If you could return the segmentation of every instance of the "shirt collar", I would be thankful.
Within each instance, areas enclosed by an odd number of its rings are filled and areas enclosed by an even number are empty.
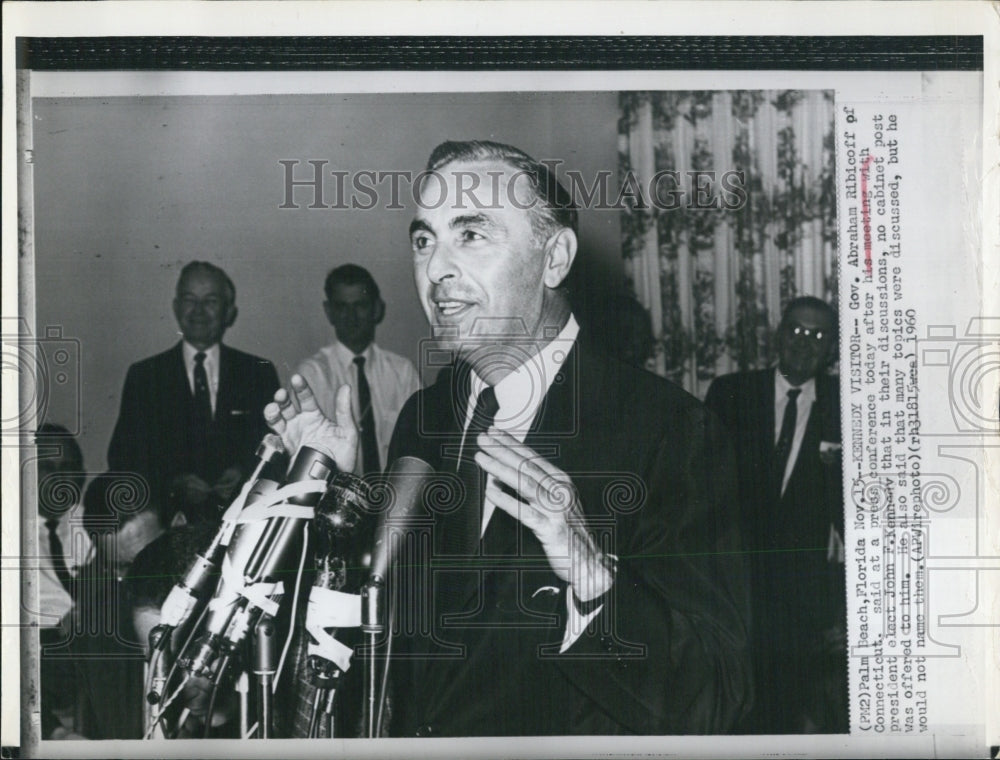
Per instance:
[[[499,408],[496,418],[496,427],[524,439],[548,390],[565,361],[578,335],[579,326],[572,313],[566,324],[558,335],[501,380],[494,387]],[[467,416],[471,415],[475,400],[486,384],[473,370],[471,374],[471,393]]]
[[[191,345],[186,341],[182,342],[184,360],[186,367],[193,368],[195,361],[195,356],[200,350]],[[203,351],[206,356],[206,364],[215,367],[219,367],[220,344],[217,343]]]
[[[364,357],[366,366],[370,366],[373,356],[374,342],[370,343],[362,353],[356,354],[339,341],[334,341],[334,350],[339,359],[346,365],[352,364],[356,356],[360,356]]]
[[[776,403],[783,403],[787,396],[789,389],[799,388],[801,392],[797,401],[811,403],[815,401],[816,397],[816,383],[815,378],[811,378],[800,386],[794,386],[787,381],[778,368],[775,368],[775,399]]]

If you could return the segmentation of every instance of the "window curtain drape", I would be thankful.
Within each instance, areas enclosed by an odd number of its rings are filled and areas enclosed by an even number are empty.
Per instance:
[[[775,91],[624,92],[620,94],[619,159],[623,193],[622,230],[626,277],[636,297],[650,313],[656,344],[653,368],[701,398],[715,375],[768,366],[772,360],[772,340],[784,303],[798,295],[812,295],[837,303],[836,224],[832,91]]]

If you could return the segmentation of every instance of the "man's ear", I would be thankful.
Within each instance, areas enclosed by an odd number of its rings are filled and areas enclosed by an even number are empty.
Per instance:
[[[557,288],[566,279],[576,255],[578,242],[575,234],[570,228],[563,228],[549,238],[545,245],[545,266],[543,274],[543,281],[547,288]]]
[[[329,300],[323,300],[323,309],[329,324],[333,326],[332,308]]]
[[[374,307],[374,324],[379,325],[385,317],[385,303],[381,298],[377,298]]]
[[[235,321],[238,313],[238,309],[234,303],[228,304],[224,323],[226,328],[231,327]]]
[[[823,367],[828,368],[834,364],[839,358],[839,341],[838,334],[834,329],[833,333],[833,337],[828,347],[826,359]]]

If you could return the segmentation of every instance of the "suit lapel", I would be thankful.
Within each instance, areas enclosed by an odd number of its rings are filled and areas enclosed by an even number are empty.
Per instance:
[[[576,403],[581,394],[575,393],[580,377],[587,377],[589,382],[597,383],[598,379],[578,370],[581,353],[575,345],[560,371],[560,375],[550,386],[537,411],[524,443],[547,460],[563,469],[561,462],[567,446],[584,438],[578,434],[561,436],[555,441],[551,437],[553,433],[580,433],[573,427],[579,424],[582,416],[576,408]],[[497,508],[493,513],[478,547],[478,558],[486,554],[493,556],[524,557],[544,556],[544,551],[532,532],[516,519]],[[460,607],[465,607],[479,588],[479,573],[465,573],[460,596]],[[490,565],[490,559],[476,559],[486,565]]]
[[[471,506],[463,502],[452,509],[431,512],[434,517],[429,550],[421,550],[420,559],[414,566],[425,568],[425,573],[421,574],[415,599],[430,601],[430,609],[426,612],[431,633],[414,635],[410,645],[415,656],[413,675],[417,684],[427,685],[434,672],[441,674],[448,672],[448,668],[439,668],[428,673],[428,663],[435,654],[452,651],[456,636],[442,624],[442,615],[453,614],[460,609],[459,600],[465,601],[479,585],[469,580],[470,573],[460,571],[459,564],[475,560],[457,555],[457,543],[454,539],[455,532],[463,530],[464,513]],[[451,479],[455,477],[453,456],[445,456],[446,450],[455,453],[460,446],[467,394],[464,400],[457,367],[453,366],[441,372],[435,383],[425,391],[418,417],[419,430],[427,436],[420,439],[429,447],[420,453],[444,478],[442,492],[453,493],[455,489]],[[439,690],[444,687],[439,684],[433,687]],[[422,618],[423,610],[415,610]]]
[[[183,410],[184,419],[188,418],[193,402],[193,396],[188,378],[183,355],[182,343],[178,343],[171,352],[169,363],[169,373],[163,380],[166,393],[161,397],[172,401],[166,409],[177,410]]]
[[[821,375],[816,377],[815,382],[816,397],[812,405],[807,424],[785,494],[792,490],[793,481],[805,477],[810,480],[814,478],[815,473],[809,471],[811,457],[817,456],[821,441],[830,439],[839,441],[839,434],[825,438],[828,426],[827,413],[830,400],[828,380],[826,376]],[[815,483],[811,487],[819,488],[821,484]]]
[[[773,467],[776,434],[775,403],[775,369],[770,369],[763,372],[761,378],[761,385],[764,396],[763,402],[756,405],[756,409],[762,414],[762,418],[757,421],[757,429],[763,432],[759,444],[768,468],[769,473]]]
[[[238,387],[235,375],[234,357],[231,350],[224,345],[220,343],[219,362],[219,380],[216,397],[214,420],[215,425],[226,422],[234,405],[232,396],[234,388]]]
[[[435,569],[431,578],[434,589],[434,615],[454,614],[463,609],[468,600],[479,586],[477,569],[480,541],[472,539],[471,532],[479,533],[469,523],[479,512],[479,507],[466,497],[456,508],[446,511],[436,519],[432,538],[434,557],[445,564]],[[461,447],[465,413],[468,402],[468,367],[457,365],[446,375],[442,376],[436,389],[441,395],[433,406],[435,427],[444,434],[439,443],[439,460],[435,464],[446,479],[456,478],[458,467],[457,456]],[[455,493],[464,493],[464,488],[459,488]]]

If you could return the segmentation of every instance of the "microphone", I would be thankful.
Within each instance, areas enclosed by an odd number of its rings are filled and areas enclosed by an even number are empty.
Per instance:
[[[279,577],[294,555],[302,533],[302,525],[312,517],[312,508],[318,504],[330,481],[337,472],[336,464],[328,455],[304,444],[299,450],[284,482],[290,493],[278,505],[267,508],[276,512],[276,516],[241,522],[235,532],[224,557],[222,578],[214,598],[210,601],[208,615],[197,653],[180,664],[192,675],[212,677],[214,661],[223,650],[231,652],[240,644],[261,613],[275,614],[283,592]],[[274,500],[274,489],[266,483],[262,488],[249,491],[243,513],[245,517],[255,504]],[[314,487],[315,481],[322,481],[322,488]],[[296,506],[311,509],[295,510]],[[299,482],[303,487],[293,488]]]
[[[203,601],[210,591],[210,580],[218,577],[220,561],[237,527],[234,518],[248,501],[256,501],[264,494],[276,490],[287,462],[287,457],[283,443],[278,435],[270,434],[264,436],[256,451],[256,455],[260,461],[238,497],[230,508],[234,513],[227,512],[219,529],[206,549],[195,557],[182,580],[173,587],[161,608],[160,625],[175,628],[182,626],[189,618],[199,602]],[[159,642],[168,641],[170,636],[160,636]]]
[[[380,636],[385,632],[385,584],[397,543],[394,532],[406,527],[423,501],[424,491],[435,470],[426,462],[418,458],[408,456],[399,458],[393,463],[386,480],[387,497],[391,500],[379,521],[372,556],[370,577],[361,592],[360,626],[364,636],[368,653],[363,684],[363,729],[367,738],[374,738],[379,734],[385,696],[385,683],[388,676],[388,657],[383,670],[382,687],[379,689],[375,656]]]
[[[329,633],[330,629],[362,627],[364,631],[381,619],[381,593],[392,557],[390,529],[405,525],[421,503],[424,488],[433,473],[431,466],[422,460],[412,457],[403,457],[395,462],[387,475],[369,487],[337,488],[336,481],[318,511],[313,527],[318,537],[317,572],[307,611],[306,627],[311,636],[310,661],[315,670],[331,671],[327,665],[321,665],[322,659],[346,671],[350,661],[350,649],[335,641]],[[354,580],[348,566],[349,556],[357,554],[357,537],[352,532],[363,524],[362,511],[374,511],[368,505],[371,500],[379,501],[383,498],[390,501],[388,508],[382,512],[377,530],[368,582],[364,586],[359,597],[356,590],[361,580]]]
[[[391,538],[390,528],[405,527],[421,503],[424,490],[435,471],[426,461],[413,456],[405,456],[397,459],[389,470],[385,483],[385,487],[391,500],[389,507],[382,513],[376,532],[376,539],[372,553],[370,581],[385,580],[394,554]]]

